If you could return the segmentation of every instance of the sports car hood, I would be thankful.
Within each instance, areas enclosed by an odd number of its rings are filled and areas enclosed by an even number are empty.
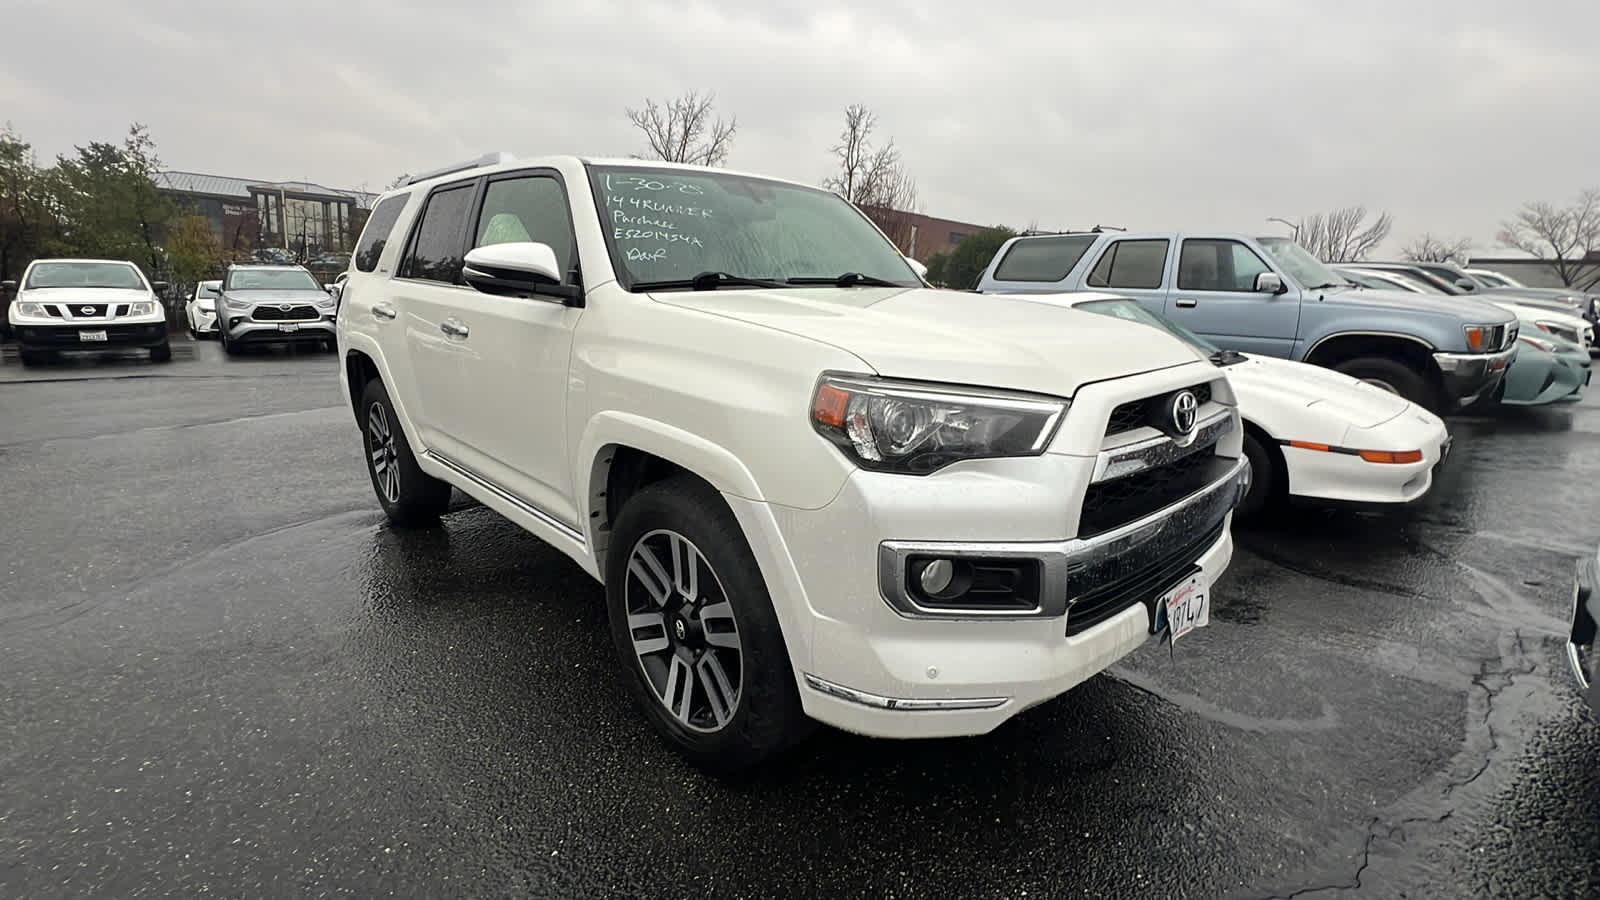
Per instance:
[[[810,338],[854,354],[882,376],[964,383],[1069,396],[1085,383],[1193,363],[1205,358],[1182,341],[1151,327],[1106,316],[1004,296],[924,288],[822,288],[757,290],[676,291],[651,294],[659,302]]]
[[[1342,424],[1368,429],[1393,419],[1411,406],[1404,398],[1327,368],[1280,359],[1251,356],[1247,361],[1224,367],[1237,396],[1241,414],[1249,419],[1254,415],[1266,421],[1296,414],[1308,410],[1319,418],[1335,419]]]

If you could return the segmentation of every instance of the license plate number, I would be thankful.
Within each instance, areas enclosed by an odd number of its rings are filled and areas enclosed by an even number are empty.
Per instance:
[[[1159,602],[1164,613],[1172,644],[1196,628],[1209,625],[1209,588],[1205,574],[1200,572],[1193,575],[1162,596]]]
[[[277,329],[281,332],[293,332],[298,331],[300,326],[297,324],[280,324]]]
[[[94,331],[80,331],[78,335],[80,342],[103,342],[107,341],[107,333],[104,329]]]

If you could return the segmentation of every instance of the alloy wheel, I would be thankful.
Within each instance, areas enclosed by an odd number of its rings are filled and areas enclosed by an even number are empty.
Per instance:
[[[367,426],[368,448],[375,479],[384,498],[392,504],[399,502],[400,490],[396,445],[392,428],[382,404],[374,402],[370,406]]]
[[[703,733],[716,732],[727,726],[738,708],[741,697],[744,671],[740,635],[734,611],[713,569],[695,545],[683,535],[669,530],[654,530],[641,537],[630,551],[624,595],[629,633],[636,657],[654,696],[681,726]]]

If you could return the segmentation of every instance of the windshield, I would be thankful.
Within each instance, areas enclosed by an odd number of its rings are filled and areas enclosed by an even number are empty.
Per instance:
[[[113,262],[49,262],[35,264],[29,274],[26,287],[31,289],[44,288],[111,288],[144,290],[146,286],[138,270],[132,264]]]
[[[229,291],[274,290],[322,290],[321,286],[308,271],[294,269],[242,269],[229,272],[225,289]]]
[[[1220,352],[1219,348],[1170,319],[1150,311],[1135,301],[1122,299],[1110,300],[1099,300],[1076,304],[1074,308],[1137,322],[1165,330],[1208,355]]]
[[[617,166],[592,166],[591,181],[599,212],[609,225],[606,234],[614,268],[627,288],[636,289],[662,282],[681,282],[709,272],[782,284],[791,279],[834,279],[849,272],[911,288],[921,283],[897,249],[858,210],[838,196],[821,189],[720,172]]]
[[[1259,238],[1260,243],[1273,259],[1285,272],[1305,289],[1314,289],[1331,286],[1343,286],[1349,283],[1294,240],[1278,237]]]

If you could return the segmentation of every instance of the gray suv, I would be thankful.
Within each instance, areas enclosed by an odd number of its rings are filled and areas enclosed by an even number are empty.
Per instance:
[[[230,265],[222,281],[217,302],[217,329],[225,351],[232,356],[246,345],[268,343],[314,343],[331,350],[335,345],[335,324],[337,301],[309,270],[297,265]]]

